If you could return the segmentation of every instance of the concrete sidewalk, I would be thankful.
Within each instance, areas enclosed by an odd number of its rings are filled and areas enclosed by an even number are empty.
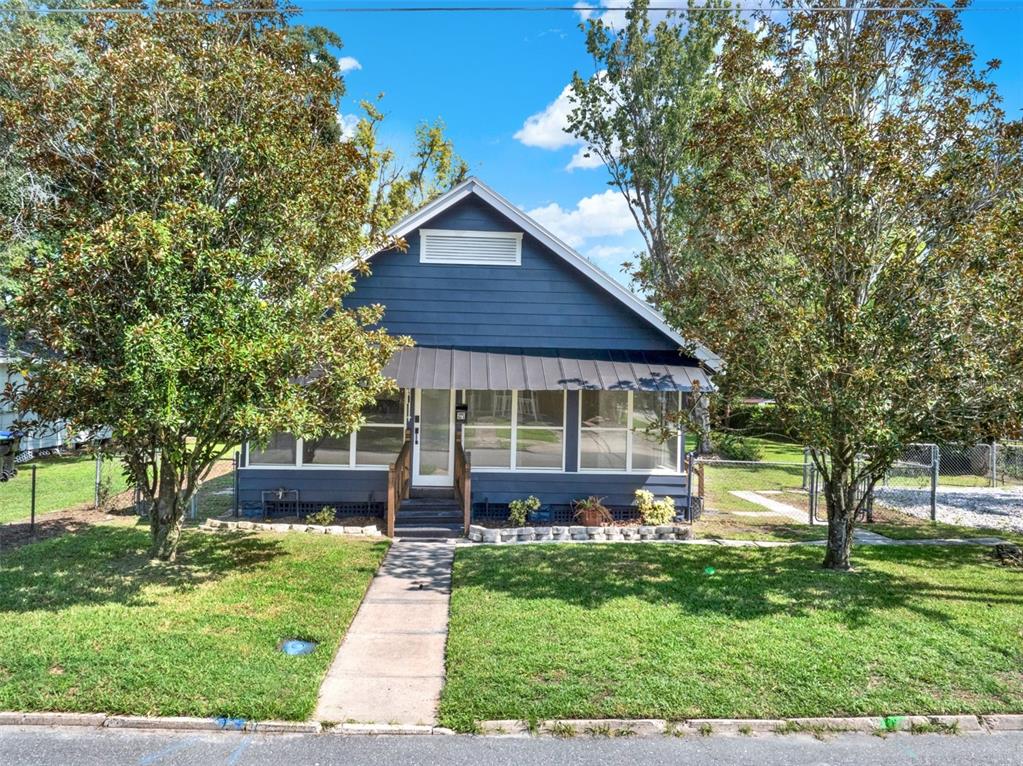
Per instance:
[[[454,546],[453,542],[399,541],[393,544],[374,579],[321,687],[315,717],[319,721],[424,724],[436,724],[437,705],[444,681],[444,659]]]

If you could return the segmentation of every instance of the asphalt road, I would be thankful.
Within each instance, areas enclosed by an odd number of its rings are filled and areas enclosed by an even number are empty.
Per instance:
[[[462,736],[390,737],[216,733],[170,733],[82,728],[0,727],[0,766],[310,766],[358,766],[376,764],[391,766],[442,764],[449,766],[520,766],[527,764],[626,766],[689,766],[741,764],[745,766],[844,766],[849,765],[886,766],[980,764],[987,766],[1020,766],[1023,762],[1023,733],[963,736],[898,734],[883,739],[868,735],[844,735],[820,741],[804,735],[774,736],[759,738],[714,736],[706,738],[578,739],[491,738]]]

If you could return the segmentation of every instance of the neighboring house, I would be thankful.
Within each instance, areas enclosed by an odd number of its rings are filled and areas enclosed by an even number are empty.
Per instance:
[[[683,468],[684,434],[677,431],[663,441],[649,427],[666,421],[695,387],[705,393],[712,389],[703,367],[714,370],[721,360],[697,345],[688,356],[679,347],[692,348],[655,310],[479,181],[471,178],[402,221],[392,233],[407,240],[408,251],[386,250],[371,257],[372,275],[360,278],[345,305],[384,305],[383,325],[391,334],[412,336],[417,346],[398,353],[384,372],[396,380],[401,391],[380,401],[359,432],[303,441],[278,433],[264,449],[246,448],[239,474],[240,502],[245,509],[311,512],[330,504],[342,513],[383,514],[397,509],[398,533],[424,519],[461,529],[464,511],[478,518],[501,518],[511,500],[536,494],[556,523],[570,521],[572,500],[597,495],[620,517],[630,516],[636,488],[672,496],[684,508],[688,482]]]
[[[16,430],[13,425],[19,421],[32,419],[32,413],[19,413],[13,410],[9,403],[5,402],[2,392],[9,385],[17,386],[23,383],[24,379],[18,367],[18,363],[21,356],[18,346],[12,340],[7,329],[0,324],[0,432]],[[70,446],[67,430],[62,423],[44,423],[29,435],[23,436],[20,441],[20,451],[28,454]]]

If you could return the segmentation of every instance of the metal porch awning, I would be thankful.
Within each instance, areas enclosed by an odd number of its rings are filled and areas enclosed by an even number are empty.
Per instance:
[[[696,387],[705,393],[714,389],[705,371],[674,352],[619,351],[593,352],[572,351],[515,353],[507,348],[500,351],[414,347],[397,352],[382,373],[395,380],[400,387],[422,389],[515,390],[581,390],[692,391]]]

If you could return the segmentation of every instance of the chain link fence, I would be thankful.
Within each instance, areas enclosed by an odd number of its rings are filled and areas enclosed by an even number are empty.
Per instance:
[[[87,449],[42,453],[25,451],[18,454],[0,485],[0,548],[69,531],[107,519],[112,514],[143,515],[148,511],[138,492],[130,488],[119,455]],[[229,516],[237,512],[235,456],[230,454],[216,461],[194,494],[185,519],[199,523],[209,517]]]
[[[985,444],[963,445],[913,444],[907,446],[875,490],[875,500],[886,506],[920,518],[973,527],[1023,531],[1023,441]]]
[[[923,519],[976,528],[1023,532],[1023,441],[988,444],[962,445],[909,444],[870,494],[868,481],[861,482],[855,499],[861,507],[859,520],[873,521],[875,505]],[[692,460],[692,506],[698,519],[701,511],[749,521],[779,522],[785,518],[791,522],[810,525],[827,522],[823,483],[806,449],[801,456],[794,454],[792,461],[744,461],[699,457]]]

